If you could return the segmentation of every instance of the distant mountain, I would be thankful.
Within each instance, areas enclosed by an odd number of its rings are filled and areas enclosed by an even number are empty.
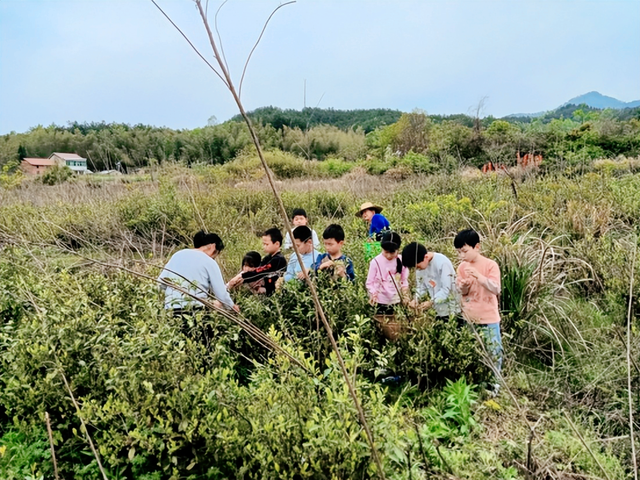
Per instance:
[[[546,112],[542,111],[544,112],[530,113],[523,113],[511,114],[503,118],[535,118],[543,116]]]
[[[629,102],[624,102],[614,98],[600,94],[599,92],[593,91],[588,93],[587,93],[571,99],[561,106],[570,105],[580,105],[585,104],[591,107],[599,109],[607,109],[605,108],[618,109],[640,107],[640,100]]]
[[[563,113],[561,114],[572,113],[567,110],[575,110],[576,106],[585,105],[593,109],[609,109],[621,110],[631,108],[636,108],[640,107],[640,100],[629,102],[624,102],[614,98],[600,94],[599,92],[594,91],[575,97],[566,102],[555,109],[547,112],[529,113],[522,113],[507,115],[504,119],[527,121],[526,119],[531,119],[541,117],[558,117],[557,113]]]

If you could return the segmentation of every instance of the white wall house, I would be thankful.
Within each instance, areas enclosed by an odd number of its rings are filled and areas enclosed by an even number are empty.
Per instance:
[[[87,167],[87,160],[74,153],[61,153],[55,152],[49,156],[49,159],[55,161],[57,165],[62,166],[66,166],[70,168],[74,172],[83,174],[86,173],[91,173]]]

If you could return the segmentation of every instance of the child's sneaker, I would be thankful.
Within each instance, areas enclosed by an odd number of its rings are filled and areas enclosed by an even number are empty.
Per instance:
[[[490,398],[494,398],[498,396],[501,387],[499,383],[495,383],[488,386],[487,390],[486,390]]]
[[[382,383],[386,385],[395,385],[399,384],[402,377],[398,375],[392,375],[386,377],[382,379]]]

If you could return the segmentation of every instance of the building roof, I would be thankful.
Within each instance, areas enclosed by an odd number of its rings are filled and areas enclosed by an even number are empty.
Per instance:
[[[63,153],[55,152],[49,156],[49,160],[50,159],[54,156],[56,156],[65,160],[86,160],[86,159],[74,153]]]
[[[30,165],[37,166],[53,166],[57,163],[53,160],[45,158],[24,158],[23,161],[29,163]]]

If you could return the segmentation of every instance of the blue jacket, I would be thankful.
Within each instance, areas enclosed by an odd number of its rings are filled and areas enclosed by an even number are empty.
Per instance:
[[[345,264],[346,270],[346,278],[350,281],[355,281],[355,274],[352,260],[344,254],[337,259],[332,260],[335,262],[340,262]],[[329,258],[331,260],[329,253],[322,253],[317,259],[314,265],[314,270],[317,272],[324,259]]]
[[[377,213],[372,216],[369,232],[369,236],[379,240],[380,234],[385,231],[390,230],[390,224],[388,220],[381,214]]]

